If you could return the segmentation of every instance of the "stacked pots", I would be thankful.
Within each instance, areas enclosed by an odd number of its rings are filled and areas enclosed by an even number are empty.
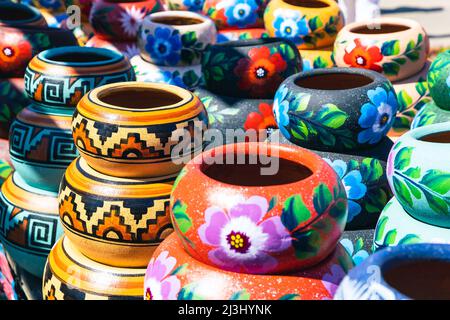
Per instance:
[[[415,117],[411,127],[416,128],[435,123],[450,122],[450,50],[448,50],[439,54],[433,62],[428,72],[428,76],[427,76],[431,99],[422,99],[421,101],[425,103],[423,107]]]
[[[347,210],[347,202],[344,188],[334,170],[317,155],[302,148],[253,142],[216,147],[202,153],[187,164],[180,173],[175,183],[171,198],[171,215],[176,233],[164,241],[155,252],[146,272],[144,297],[149,300],[158,299],[328,299],[332,297],[338,283],[353,264],[350,257],[341,246],[337,244],[345,225]],[[266,159],[271,164],[268,169]]]
[[[388,167],[388,179],[395,196],[384,209],[380,217],[376,228],[373,245],[375,250],[390,246],[401,244],[424,242],[445,243],[450,243],[450,221],[449,217],[450,209],[450,165],[446,156],[449,148],[450,134],[448,123],[438,123],[414,129],[403,135],[396,143],[389,154]]]
[[[165,10],[160,0],[93,0],[89,16],[89,20],[94,32],[94,36],[88,41],[86,45],[92,47],[106,48],[120,52],[130,59],[139,53],[136,44],[139,28],[144,18],[151,13]]]
[[[7,138],[9,127],[17,114],[30,103],[24,91],[24,86],[23,77],[27,66],[32,57],[40,52],[53,47],[76,45],[77,43],[73,35],[68,31],[48,27],[41,13],[36,8],[10,2],[2,2],[0,5],[0,138]]]
[[[299,0],[272,0],[269,3],[264,14],[264,22],[266,30],[271,37],[282,37],[292,40],[297,46],[304,61],[304,71],[319,68],[328,68],[334,66],[332,55],[332,46],[339,30],[343,27],[344,23],[343,16],[336,1],[332,0],[309,1]]]
[[[197,13],[182,11],[167,11],[152,14],[145,18],[141,26],[138,37],[139,54],[134,57],[131,61],[136,71],[138,80],[146,82],[166,83],[179,86],[186,89],[193,90],[201,83],[202,74],[201,58],[205,49],[216,41],[216,30],[212,20]]]
[[[207,114],[199,99],[187,90],[172,85],[135,82],[124,82],[103,86],[92,90],[81,99],[72,120],[73,139],[81,156],[73,161],[67,169],[61,182],[58,199],[60,219],[65,235],[55,246],[49,255],[43,282],[43,299],[141,299],[145,268],[159,243],[172,232],[169,203],[170,195],[176,176],[184,163],[203,148],[200,141],[180,139],[187,132],[207,129]],[[184,153],[178,155],[177,150],[182,145]]]
[[[351,230],[369,229],[374,227],[380,212],[390,198],[390,192],[386,178],[386,161],[392,143],[386,136],[394,120],[398,104],[393,86],[384,76],[369,70],[341,68],[313,70],[294,75],[283,82],[276,93],[274,104],[274,114],[283,139],[303,147],[317,151],[320,156],[330,163],[344,183],[349,201],[349,211],[346,229]],[[281,137],[271,135],[271,141],[275,142]]]
[[[426,82],[426,74],[430,65],[428,61],[429,45],[428,37],[422,26],[413,20],[398,18],[380,18],[369,21],[352,23],[345,26],[339,33],[334,46],[334,57],[337,67],[351,67],[368,69],[376,71],[384,75],[393,82],[398,97],[399,105],[396,118],[390,132],[389,136],[395,139],[410,129],[412,120],[417,112],[424,104],[419,101],[429,93]]]
[[[215,143],[228,142],[227,130],[231,135],[239,130],[243,134],[249,135],[249,139],[255,141],[266,135],[266,130],[277,127],[272,112],[273,99],[277,88],[282,81],[291,75],[302,70],[302,60],[294,44],[288,40],[277,38],[264,39],[230,41],[210,46],[202,59],[202,66],[206,86],[195,91],[207,108],[211,128],[218,132],[214,135],[222,140],[213,139]]]
[[[62,228],[58,218],[58,188],[65,169],[78,154],[72,139],[71,123],[74,107],[84,94],[99,85],[112,82],[134,80],[134,74],[130,63],[121,54],[105,49],[77,47],[62,47],[41,52],[31,60],[25,73],[25,90],[32,103],[20,112],[11,126],[9,148],[11,161],[16,171],[5,182],[2,186],[0,198],[1,224],[0,236],[5,248],[15,265],[41,280],[46,259],[53,245],[62,234]]]

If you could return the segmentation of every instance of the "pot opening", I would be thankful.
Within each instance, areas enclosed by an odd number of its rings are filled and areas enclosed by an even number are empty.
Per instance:
[[[326,3],[321,1],[305,0],[284,0],[284,2],[289,4],[295,6],[310,8],[322,8],[329,7],[329,4]]]
[[[304,88],[326,90],[340,90],[351,89],[360,87],[364,86],[373,82],[373,79],[364,75],[359,74],[347,73],[325,73],[323,74],[314,74],[299,78],[295,80],[295,84],[299,86]]]
[[[373,28],[369,28],[369,25],[360,26],[355,28],[351,29],[351,32],[359,34],[385,34],[399,32],[404,31],[410,29],[410,27],[405,25],[392,24],[386,23],[382,23],[379,25],[373,25]]]
[[[419,139],[419,140],[428,142],[439,143],[450,143],[450,131],[446,131],[442,132],[439,132],[427,135],[420,138]]]
[[[0,20],[7,21],[13,21],[28,20],[33,18],[36,16],[34,12],[33,11],[26,8],[20,7],[5,6],[3,9],[1,5],[0,6]]]
[[[175,26],[192,25],[199,24],[203,23],[203,20],[197,18],[185,17],[178,16],[174,16],[172,17],[152,17],[152,21],[156,23],[158,23],[166,25],[177,25]]]
[[[78,51],[76,52],[58,53],[50,56],[49,59],[56,62],[75,63],[84,63],[99,62],[111,60],[111,56],[105,55],[99,53]]]
[[[382,273],[385,280],[389,285],[405,295],[414,299],[450,299],[450,261],[428,260],[413,260],[399,263],[386,268]]]
[[[272,156],[272,161],[279,161],[279,170],[273,175],[261,175],[261,168],[267,168],[272,164],[263,164],[258,157],[252,158],[256,163],[250,161],[250,155],[240,153],[239,156],[245,159],[244,164],[237,164],[238,154],[234,153],[234,164],[226,164],[227,160],[224,154],[221,163],[207,164],[201,164],[201,170],[204,174],[212,179],[225,183],[233,185],[248,186],[270,186],[287,184],[296,182],[307,178],[312,175],[312,171],[308,168],[296,162],[286,159]]]
[[[122,88],[118,87],[107,90],[103,93],[99,93],[98,98],[101,102],[119,107],[131,109],[147,109],[161,107],[175,104],[181,102],[182,98],[176,94],[159,89],[153,88],[148,88],[128,87]]]

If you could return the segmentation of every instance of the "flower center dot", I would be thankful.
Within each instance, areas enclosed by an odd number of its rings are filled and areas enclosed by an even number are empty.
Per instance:
[[[262,67],[258,67],[256,70],[256,77],[259,79],[263,78],[267,76],[267,70]]]
[[[289,34],[293,31],[292,30],[291,27],[287,27],[285,30],[286,33]]]
[[[159,44],[158,47],[158,51],[162,54],[164,54],[165,53],[167,49],[165,45],[163,44]]]
[[[5,47],[3,50],[3,54],[8,57],[10,57],[14,55],[14,51],[13,49],[9,47]]]
[[[385,113],[385,114],[382,115],[380,119],[380,123],[381,125],[385,125],[388,121],[389,119],[389,115]]]
[[[230,246],[230,249],[240,253],[245,253],[249,250],[250,244],[249,237],[243,233],[239,232],[236,232],[232,231],[227,237],[227,241]]]
[[[360,56],[359,55],[356,59],[356,63],[359,65],[360,65],[364,66],[366,63],[366,62],[365,58],[364,58]]]

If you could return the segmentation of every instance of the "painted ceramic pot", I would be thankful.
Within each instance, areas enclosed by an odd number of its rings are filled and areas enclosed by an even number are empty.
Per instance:
[[[36,276],[41,277],[43,273],[44,265],[51,248],[62,234],[62,229],[58,217],[57,194],[53,192],[49,192],[29,186],[16,171],[2,184],[0,198],[0,216],[2,223],[0,227],[0,234],[1,240],[6,250],[13,260],[21,267]]]
[[[119,41],[105,40],[95,35],[89,39],[86,43],[86,47],[103,48],[118,52],[122,54],[129,59],[131,59],[135,56],[139,55],[139,50],[137,44],[136,46],[136,41],[132,40],[133,41]]]
[[[372,252],[372,242],[374,233],[374,229],[366,229],[364,230],[344,231],[344,232],[339,242],[344,248],[351,257],[354,264],[356,266],[366,259]]]
[[[237,30],[231,29],[221,30],[217,32],[217,43],[220,43],[228,41],[244,40],[249,39],[255,39],[268,38],[269,36],[267,32],[264,28],[251,28],[247,29],[235,29]]]
[[[395,90],[390,82],[383,76],[370,70],[343,68],[333,68],[329,69],[316,69],[291,76],[281,84],[276,93],[273,109],[276,121],[283,135],[292,142],[298,145],[315,150],[347,153],[348,150],[371,148],[380,142],[392,126],[398,106]]]
[[[48,25],[40,12],[36,8],[29,6],[6,1],[4,2],[0,2],[0,26],[8,26],[12,27],[25,26],[44,27]]]
[[[24,82],[23,78],[6,78],[4,79],[0,79],[0,138],[8,138],[10,125],[14,120],[17,114],[31,102],[24,91]]]
[[[301,49],[310,49],[326,47],[332,45],[336,37],[337,33],[344,25],[344,20],[342,14],[336,1],[332,0],[309,1],[297,0],[272,0],[269,3],[264,14],[264,20],[265,26],[270,36],[287,38],[291,40]]]
[[[1,77],[23,77],[28,64],[33,57],[40,52],[51,48],[77,45],[77,41],[71,32],[55,28],[39,27],[0,27],[0,71]]]
[[[15,280],[10,266],[9,266],[5,251],[0,243],[0,300],[18,300],[18,295],[17,293]]]
[[[396,197],[407,212],[418,220],[434,225],[449,228],[450,222],[448,216],[450,212],[450,164],[446,156],[450,146],[450,132],[448,123],[439,123],[411,130],[399,138],[390,153],[388,161],[387,172],[389,183]]]
[[[312,50],[304,50],[300,49],[299,51],[302,58],[303,64],[303,71],[308,71],[313,69],[326,68],[331,68],[335,66],[332,56],[333,50],[331,46],[327,48]]]
[[[229,29],[245,29],[257,27],[264,27],[263,18],[263,13],[269,0],[204,0],[203,13],[211,18],[215,23],[218,30]]]
[[[353,264],[349,256],[339,244],[330,256],[313,268],[295,274],[283,275],[255,275],[230,272],[215,268],[201,262],[192,257],[186,252],[177,236],[173,234],[168,237],[158,248],[149,263],[145,277],[144,288],[144,300],[269,300],[323,300],[332,298],[339,283]]]
[[[200,13],[202,12],[203,5],[205,1],[206,0],[166,0],[165,3],[168,9],[169,10],[173,10],[190,11]]]
[[[267,98],[273,99],[276,90],[283,80],[292,75],[302,70],[302,60],[294,44],[288,40],[273,38],[266,39],[244,40],[226,42],[210,46],[204,55],[202,61],[202,68],[204,75],[206,88],[211,91],[218,94],[227,96],[245,98],[256,98],[260,99]]]
[[[170,66],[187,66],[196,64],[200,64],[202,54],[207,46],[216,42],[216,30],[212,20],[202,15],[193,12],[179,11],[168,11],[155,13],[150,15],[143,20],[138,36],[138,45],[143,59],[157,65]]]
[[[450,298],[447,281],[449,277],[450,255],[450,246],[439,244],[414,244],[412,245],[404,245],[385,249],[370,256],[358,266],[351,270],[341,283],[335,296],[335,300],[422,300],[426,299],[439,300],[446,300]]]
[[[124,268],[114,267],[98,263],[87,258],[77,250],[67,237],[62,237],[53,248],[50,253],[45,267],[42,288],[43,300],[142,300],[142,294],[145,272],[145,268]]]
[[[33,58],[26,69],[25,78],[25,90],[28,95],[35,103],[53,107],[72,109],[87,92],[96,87],[115,82],[130,81],[135,80],[135,75],[131,65],[127,59],[122,55],[118,53],[107,49],[80,47],[64,47],[60,48],[50,49],[42,52]]]
[[[428,75],[428,83],[431,95],[436,104],[441,108],[446,110],[450,110],[450,50],[440,53],[435,59],[431,65]]]
[[[81,253],[91,259],[108,265],[122,267],[145,267],[153,253],[155,249],[164,238],[173,231],[169,213],[169,201],[173,183],[177,175],[150,179],[124,179],[105,175],[98,172],[89,167],[84,159],[78,157],[67,169],[61,182],[59,194],[59,213],[65,234]]]
[[[200,64],[196,65],[174,67],[160,66],[152,64],[144,60],[141,56],[137,55],[131,59],[131,63],[135,71],[137,80],[141,82],[165,83],[181,87],[182,88],[190,90],[194,90],[202,81],[202,69]]]
[[[338,67],[348,67],[361,68],[373,70],[381,73],[392,81],[405,79],[419,72],[423,67],[427,60],[429,51],[429,42],[427,34],[420,24],[414,20],[399,18],[380,18],[375,20],[351,23],[345,26],[339,33],[334,45],[334,56],[335,62]]]
[[[94,0],[90,12],[89,21],[93,28],[96,35],[104,39],[116,41],[136,40],[139,28],[145,17],[151,13],[164,10],[160,0]]]
[[[189,91],[172,85],[136,82],[128,82],[108,85],[92,90],[82,98],[75,112],[72,125],[74,141],[82,156],[95,170],[108,175],[127,178],[163,176],[178,172],[194,153],[202,150],[201,131],[206,130],[208,123],[206,110],[200,100]]]
[[[412,129],[428,125],[437,123],[450,122],[450,110],[446,110],[441,108],[436,105],[434,101],[429,98],[424,98],[420,101],[424,103],[423,106],[417,114],[414,119],[411,126]]]
[[[372,250],[377,251],[389,247],[405,244],[424,243],[435,243],[450,244],[450,234],[447,228],[440,227],[427,224],[416,219],[407,213],[398,200],[394,196],[388,203],[381,213],[375,229]]]
[[[310,267],[320,262],[333,251],[344,228],[347,215],[347,201],[344,188],[337,175],[331,167],[317,155],[305,149],[281,145],[251,142],[218,147],[205,151],[189,162],[180,173],[175,183],[171,198],[171,208],[172,222],[188,253],[197,260],[224,270],[243,273],[262,274],[293,272]],[[234,158],[246,160],[245,164],[223,164],[225,160]],[[267,162],[271,161],[271,169],[261,175],[262,161]],[[249,163],[250,159],[255,160],[253,165]]]
[[[406,132],[411,128],[411,124],[418,111],[424,106],[424,98],[428,96],[429,94],[427,79],[427,73],[431,62],[428,60],[423,69],[417,74],[404,80],[399,81],[392,83],[397,94],[398,106],[396,117],[390,131],[388,133],[389,136],[395,139],[397,138]]]

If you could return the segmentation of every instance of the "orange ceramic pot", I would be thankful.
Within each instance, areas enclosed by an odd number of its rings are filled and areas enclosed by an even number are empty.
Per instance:
[[[79,252],[69,240],[68,238],[62,237],[51,250],[45,267],[42,285],[42,296],[44,300],[122,300],[137,299],[142,300],[142,294],[145,272],[145,268],[121,268],[113,267],[98,263],[89,259]]]
[[[186,249],[193,257],[205,263],[221,269],[236,272],[259,274],[294,272],[317,264],[333,251],[344,228],[347,216],[347,199],[343,185],[334,170],[316,154],[300,147],[260,143],[233,144],[213,148],[199,155],[186,165],[180,173],[171,196],[171,214],[175,229],[179,234]],[[234,158],[240,161],[245,160],[245,164],[234,164]],[[264,170],[262,163],[269,163]]]
[[[45,19],[38,9],[27,5],[14,3],[9,1],[0,2],[0,26],[8,26],[12,27],[23,26],[27,26],[44,27],[48,25]]]
[[[334,44],[334,58],[335,62],[338,67],[349,67],[370,69],[381,73],[387,77],[390,81],[398,81],[409,77],[419,72],[424,66],[428,57],[429,49],[429,39],[423,27],[417,22],[413,20],[400,18],[380,18],[369,21],[357,22],[346,25],[339,33]]]
[[[159,176],[167,175],[178,172],[194,153],[202,149],[201,139],[196,139],[196,131],[207,129],[208,121],[206,110],[199,99],[190,92],[179,87],[158,83],[129,82],[107,85],[93,90],[83,97],[78,105],[74,115],[72,125],[74,141],[82,156],[96,171],[113,176],[129,178]],[[189,139],[182,139],[189,133]]]
[[[66,235],[77,248],[81,252],[90,259],[109,265],[121,267],[145,267],[158,244],[169,234],[173,231],[169,214],[169,200],[175,176],[163,177],[148,179],[123,179],[105,175],[98,172],[89,167],[84,159],[78,157],[67,169],[61,182],[59,194],[59,211],[62,224]]]
[[[351,258],[342,246],[338,245],[331,255],[318,265],[310,269],[293,274],[285,275],[255,275],[229,272],[212,267],[197,260],[191,256],[184,250],[180,240],[173,234],[166,239],[158,248],[150,262],[146,273],[144,287],[144,299],[151,300],[189,300],[193,299],[198,300],[319,300],[332,298],[340,282],[347,272],[353,265]]]

